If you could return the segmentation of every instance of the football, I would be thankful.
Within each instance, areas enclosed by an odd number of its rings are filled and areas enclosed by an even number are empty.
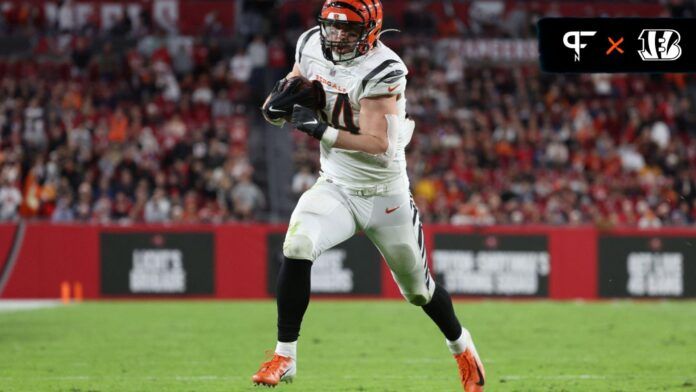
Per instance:
[[[317,110],[324,107],[325,103],[325,95],[322,84],[318,80],[312,81],[302,75],[289,78],[283,87],[289,89],[288,94],[297,97],[296,103],[309,108]]]
[[[290,89],[288,92],[295,94],[306,90],[308,91],[313,89],[313,82],[309,80],[309,79],[305,77],[300,75],[301,76],[295,76],[288,78],[286,82],[283,86],[282,90]]]
[[[301,76],[296,76],[284,79],[278,81],[263,109],[263,113],[267,120],[275,125],[282,125],[283,121],[290,121],[294,105],[298,105],[317,110],[324,107],[325,103],[325,94],[322,86],[319,81],[311,81],[305,77]]]

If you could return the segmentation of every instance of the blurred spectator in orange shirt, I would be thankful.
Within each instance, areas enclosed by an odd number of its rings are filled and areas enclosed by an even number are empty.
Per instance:
[[[122,109],[119,108],[109,119],[109,126],[108,141],[113,142],[121,143],[126,140],[127,132],[129,124],[128,119]]]

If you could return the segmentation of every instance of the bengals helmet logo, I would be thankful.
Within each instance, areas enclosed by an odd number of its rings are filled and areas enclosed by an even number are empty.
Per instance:
[[[643,61],[673,61],[678,59],[682,55],[682,50],[679,45],[680,35],[677,31],[670,29],[644,29],[638,37],[642,42],[643,49],[638,51],[640,56]]]

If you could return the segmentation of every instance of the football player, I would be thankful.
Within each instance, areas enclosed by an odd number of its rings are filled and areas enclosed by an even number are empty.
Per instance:
[[[292,214],[283,247],[285,259],[280,268],[277,284],[277,344],[273,358],[263,364],[251,380],[256,384],[275,386],[281,381],[290,381],[296,375],[297,345],[301,323],[310,298],[310,271],[314,260],[325,251],[353,236],[357,231],[363,231],[379,250],[386,261],[403,296],[411,303],[422,308],[441,330],[459,368],[461,382],[465,391],[482,391],[484,383],[484,369],[469,332],[461,326],[454,312],[450,296],[446,290],[433,281],[428,267],[422,226],[417,208],[410,194],[404,150],[411,138],[415,123],[407,118],[405,93],[407,69],[400,57],[379,40],[384,13],[380,0],[326,0],[318,19],[319,25],[302,34],[297,43],[294,67],[284,80],[278,83],[264,105],[263,114],[269,122],[280,126],[287,118],[296,128],[320,141],[321,175],[314,186],[303,194]],[[299,76],[312,81],[312,87],[300,88]]]

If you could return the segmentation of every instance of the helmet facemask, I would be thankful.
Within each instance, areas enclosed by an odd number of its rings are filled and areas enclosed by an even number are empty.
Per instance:
[[[332,19],[319,18],[320,32],[322,51],[325,58],[334,63],[340,63],[352,60],[366,53],[370,48],[367,38],[370,30],[365,24]]]

